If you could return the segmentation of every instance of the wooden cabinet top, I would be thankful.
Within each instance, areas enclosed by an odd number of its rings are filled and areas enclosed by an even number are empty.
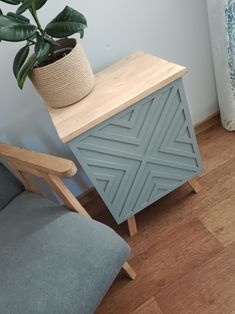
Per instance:
[[[75,104],[64,108],[56,109],[48,107],[49,113],[59,136],[63,143],[66,143],[102,122],[132,105],[138,101],[162,88],[170,83],[183,76],[186,72],[186,68],[176,64],[171,63],[155,56],[149,55],[142,52],[136,52],[128,57],[112,65],[95,75],[96,79],[96,84],[94,89],[87,97]]]

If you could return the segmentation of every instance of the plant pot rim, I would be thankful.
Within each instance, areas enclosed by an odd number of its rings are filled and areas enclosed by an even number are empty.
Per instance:
[[[66,55],[60,59],[54,62],[47,65],[45,65],[41,67],[33,68],[31,72],[39,72],[43,70],[47,70],[59,64],[60,63],[65,62],[70,56],[71,58],[71,54],[74,53],[74,52],[79,44],[77,39],[73,38],[63,38],[56,41],[57,42],[62,42],[66,43],[67,42],[73,44],[73,46],[67,47],[66,46],[63,48],[73,48],[70,53]],[[31,57],[33,57],[32,55]]]

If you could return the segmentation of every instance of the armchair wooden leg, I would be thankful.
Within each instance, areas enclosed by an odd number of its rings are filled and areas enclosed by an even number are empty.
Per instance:
[[[127,276],[128,277],[132,280],[134,280],[136,278],[136,274],[132,267],[130,266],[128,262],[124,263],[123,267],[122,267],[124,271]]]
[[[129,233],[131,237],[137,234],[137,226],[135,216],[130,217],[128,220],[127,219]]]
[[[201,186],[197,179],[195,178],[194,178],[189,181],[188,182],[188,183],[192,189],[193,189],[195,193],[199,193],[200,189],[201,191]]]

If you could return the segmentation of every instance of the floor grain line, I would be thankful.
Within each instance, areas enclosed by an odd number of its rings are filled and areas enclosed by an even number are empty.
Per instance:
[[[212,314],[230,314],[235,312],[235,141],[234,134],[224,130],[219,124],[198,135],[198,141],[205,169],[198,179],[203,188],[196,196],[186,184],[136,215],[138,225],[138,234],[133,238],[129,238],[125,223],[118,226],[110,215],[101,199],[97,197],[86,204],[86,208],[93,213],[93,217],[100,221],[109,225],[123,237],[127,240],[132,248],[131,263],[137,273],[137,279],[132,283],[120,274],[97,311],[97,314],[143,314],[134,311],[145,309],[147,314],[148,306],[156,309],[155,302],[160,308],[162,314]]]

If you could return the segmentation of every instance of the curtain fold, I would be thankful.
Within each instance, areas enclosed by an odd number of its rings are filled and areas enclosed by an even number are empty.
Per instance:
[[[215,73],[219,103],[222,123],[225,129],[229,131],[235,131],[235,0],[207,0],[209,23],[211,42]]]

